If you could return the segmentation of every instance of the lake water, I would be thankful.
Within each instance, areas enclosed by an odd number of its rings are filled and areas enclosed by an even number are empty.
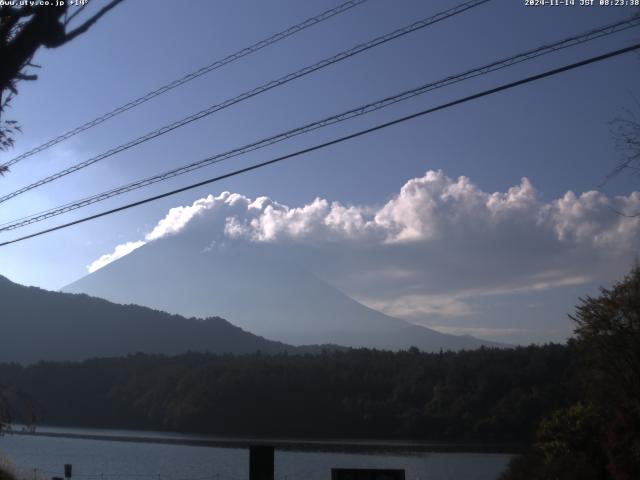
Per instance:
[[[0,437],[0,455],[11,460],[21,478],[28,480],[47,480],[54,476],[62,476],[64,463],[73,464],[73,479],[84,480],[238,480],[248,478],[248,450],[237,448],[219,448],[200,446],[69,438],[57,438],[8,434]],[[281,480],[329,480],[331,467],[405,468],[407,480],[494,480],[505,469],[511,454],[402,452],[366,454],[361,452],[353,453],[276,451],[276,479]],[[144,433],[73,429],[44,429],[40,430],[76,434],[163,437],[168,435]],[[176,435],[171,437],[200,439],[204,437],[188,437]]]

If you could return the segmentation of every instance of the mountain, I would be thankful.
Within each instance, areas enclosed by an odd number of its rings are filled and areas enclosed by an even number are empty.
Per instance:
[[[0,275],[0,362],[32,363],[41,360],[78,360],[94,357],[120,356],[135,352],[177,354],[192,351],[219,353],[254,353],[258,350],[267,353],[296,349],[278,342],[270,341],[245,331],[218,317],[210,317],[205,320],[187,318],[133,305],[119,305],[98,298],[82,295],[47,291],[39,288],[21,286]]]
[[[332,344],[397,350],[415,346],[426,351],[470,349],[498,345],[467,336],[448,335],[389,316],[361,304],[320,279],[267,249],[233,246],[203,249],[190,244],[188,239],[175,236],[151,242],[124,257],[65,287],[65,292],[84,293],[124,304],[134,303],[181,315],[199,317],[219,315],[244,329],[263,336],[296,345],[309,344]]]

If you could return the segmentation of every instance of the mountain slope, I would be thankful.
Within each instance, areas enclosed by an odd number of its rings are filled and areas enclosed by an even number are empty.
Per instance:
[[[134,305],[118,305],[105,300],[82,295],[46,291],[38,288],[18,285],[0,275],[0,362],[12,362],[27,363],[43,360],[78,360],[94,357],[118,356],[137,352],[175,354],[193,351],[220,353],[252,353],[258,350],[265,352],[279,352],[290,348],[284,344],[267,340],[242,330],[223,319],[215,317],[204,320],[190,319]]]
[[[466,336],[447,335],[388,316],[364,306],[311,274],[274,255],[267,249],[232,247],[204,250],[188,244],[188,238],[170,237],[149,244],[66,287],[63,291],[89,294],[120,303],[134,303],[188,316],[204,317],[215,314],[228,319],[234,324],[254,333],[296,345],[305,344],[330,343],[348,346],[399,349],[414,346],[429,351],[469,348],[495,344]]]

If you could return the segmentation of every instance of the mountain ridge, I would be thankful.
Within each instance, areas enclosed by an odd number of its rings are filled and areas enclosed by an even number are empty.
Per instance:
[[[414,346],[426,351],[472,349],[482,346],[495,347],[504,345],[471,337],[446,334],[383,314],[362,304],[281,256],[273,256],[269,250],[256,247],[228,247],[202,249],[175,236],[150,243],[65,287],[64,292],[85,293],[121,304],[134,303],[181,315],[199,317],[216,314],[250,332],[294,345],[315,344],[335,344],[357,348],[361,347],[397,350]]]
[[[240,354],[261,351],[265,353],[278,353],[288,351],[306,352],[320,350],[321,346],[300,348],[269,340],[245,331],[222,318],[213,315],[203,319],[185,317],[133,304],[121,305],[88,295],[48,291],[37,287],[18,285],[0,274],[0,302],[2,309],[0,324],[3,340],[0,352],[0,362],[30,363],[40,361],[59,361],[82,360],[89,358],[120,356],[135,353],[181,354],[191,351]]]

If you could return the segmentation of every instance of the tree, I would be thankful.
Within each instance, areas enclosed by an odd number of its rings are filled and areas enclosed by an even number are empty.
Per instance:
[[[30,72],[29,68],[39,68],[30,62],[40,47],[55,48],[62,46],[86,32],[103,16],[124,0],[112,0],[74,29],[69,26],[83,10],[87,3],[77,9],[70,15],[68,2],[59,2],[60,5],[48,5],[44,4],[12,6],[3,4],[0,9],[0,150],[5,150],[14,145],[13,135],[20,129],[15,121],[1,118],[13,98],[17,93],[17,83],[21,81],[34,81],[38,76]],[[0,174],[6,173],[0,170]]]
[[[590,404],[577,403],[571,407],[557,410],[540,423],[535,436],[534,446],[527,454],[515,457],[499,480],[575,480],[602,480],[610,478],[607,469],[607,457],[602,440],[604,434],[605,420],[598,408]]]
[[[587,362],[592,398],[606,410],[609,420],[605,437],[603,441],[608,457],[608,468],[613,478],[624,480],[635,478],[640,474],[640,266],[636,265],[628,276],[611,289],[601,289],[600,297],[583,299],[572,318],[577,325],[576,332],[578,342]]]
[[[635,266],[629,275],[609,289],[601,288],[599,296],[582,298],[571,318],[576,324],[574,345],[582,361],[582,375],[585,385],[583,401],[549,415],[539,426],[534,447],[524,456],[516,457],[501,480],[534,479],[591,479],[631,480],[640,478],[640,266]]]
[[[570,316],[577,326],[575,331],[578,344],[585,355],[593,375],[593,380],[601,391],[605,386],[607,398],[616,393],[621,400],[637,404],[640,400],[640,266],[635,266],[626,278],[613,286],[612,290],[601,288],[599,298],[587,297],[581,300],[581,304],[577,306],[575,315]]]
[[[5,465],[0,464],[0,480],[13,480],[16,478],[15,477],[8,467]]]
[[[555,412],[541,423],[536,434],[536,446],[541,453],[546,472],[546,476],[560,478],[602,479],[607,477],[607,459],[602,440],[604,433],[604,417],[596,406],[578,403],[568,408],[559,410]]]
[[[0,436],[4,430],[11,424],[11,414],[9,404],[7,399],[3,392],[4,388],[1,384],[0,387]]]

